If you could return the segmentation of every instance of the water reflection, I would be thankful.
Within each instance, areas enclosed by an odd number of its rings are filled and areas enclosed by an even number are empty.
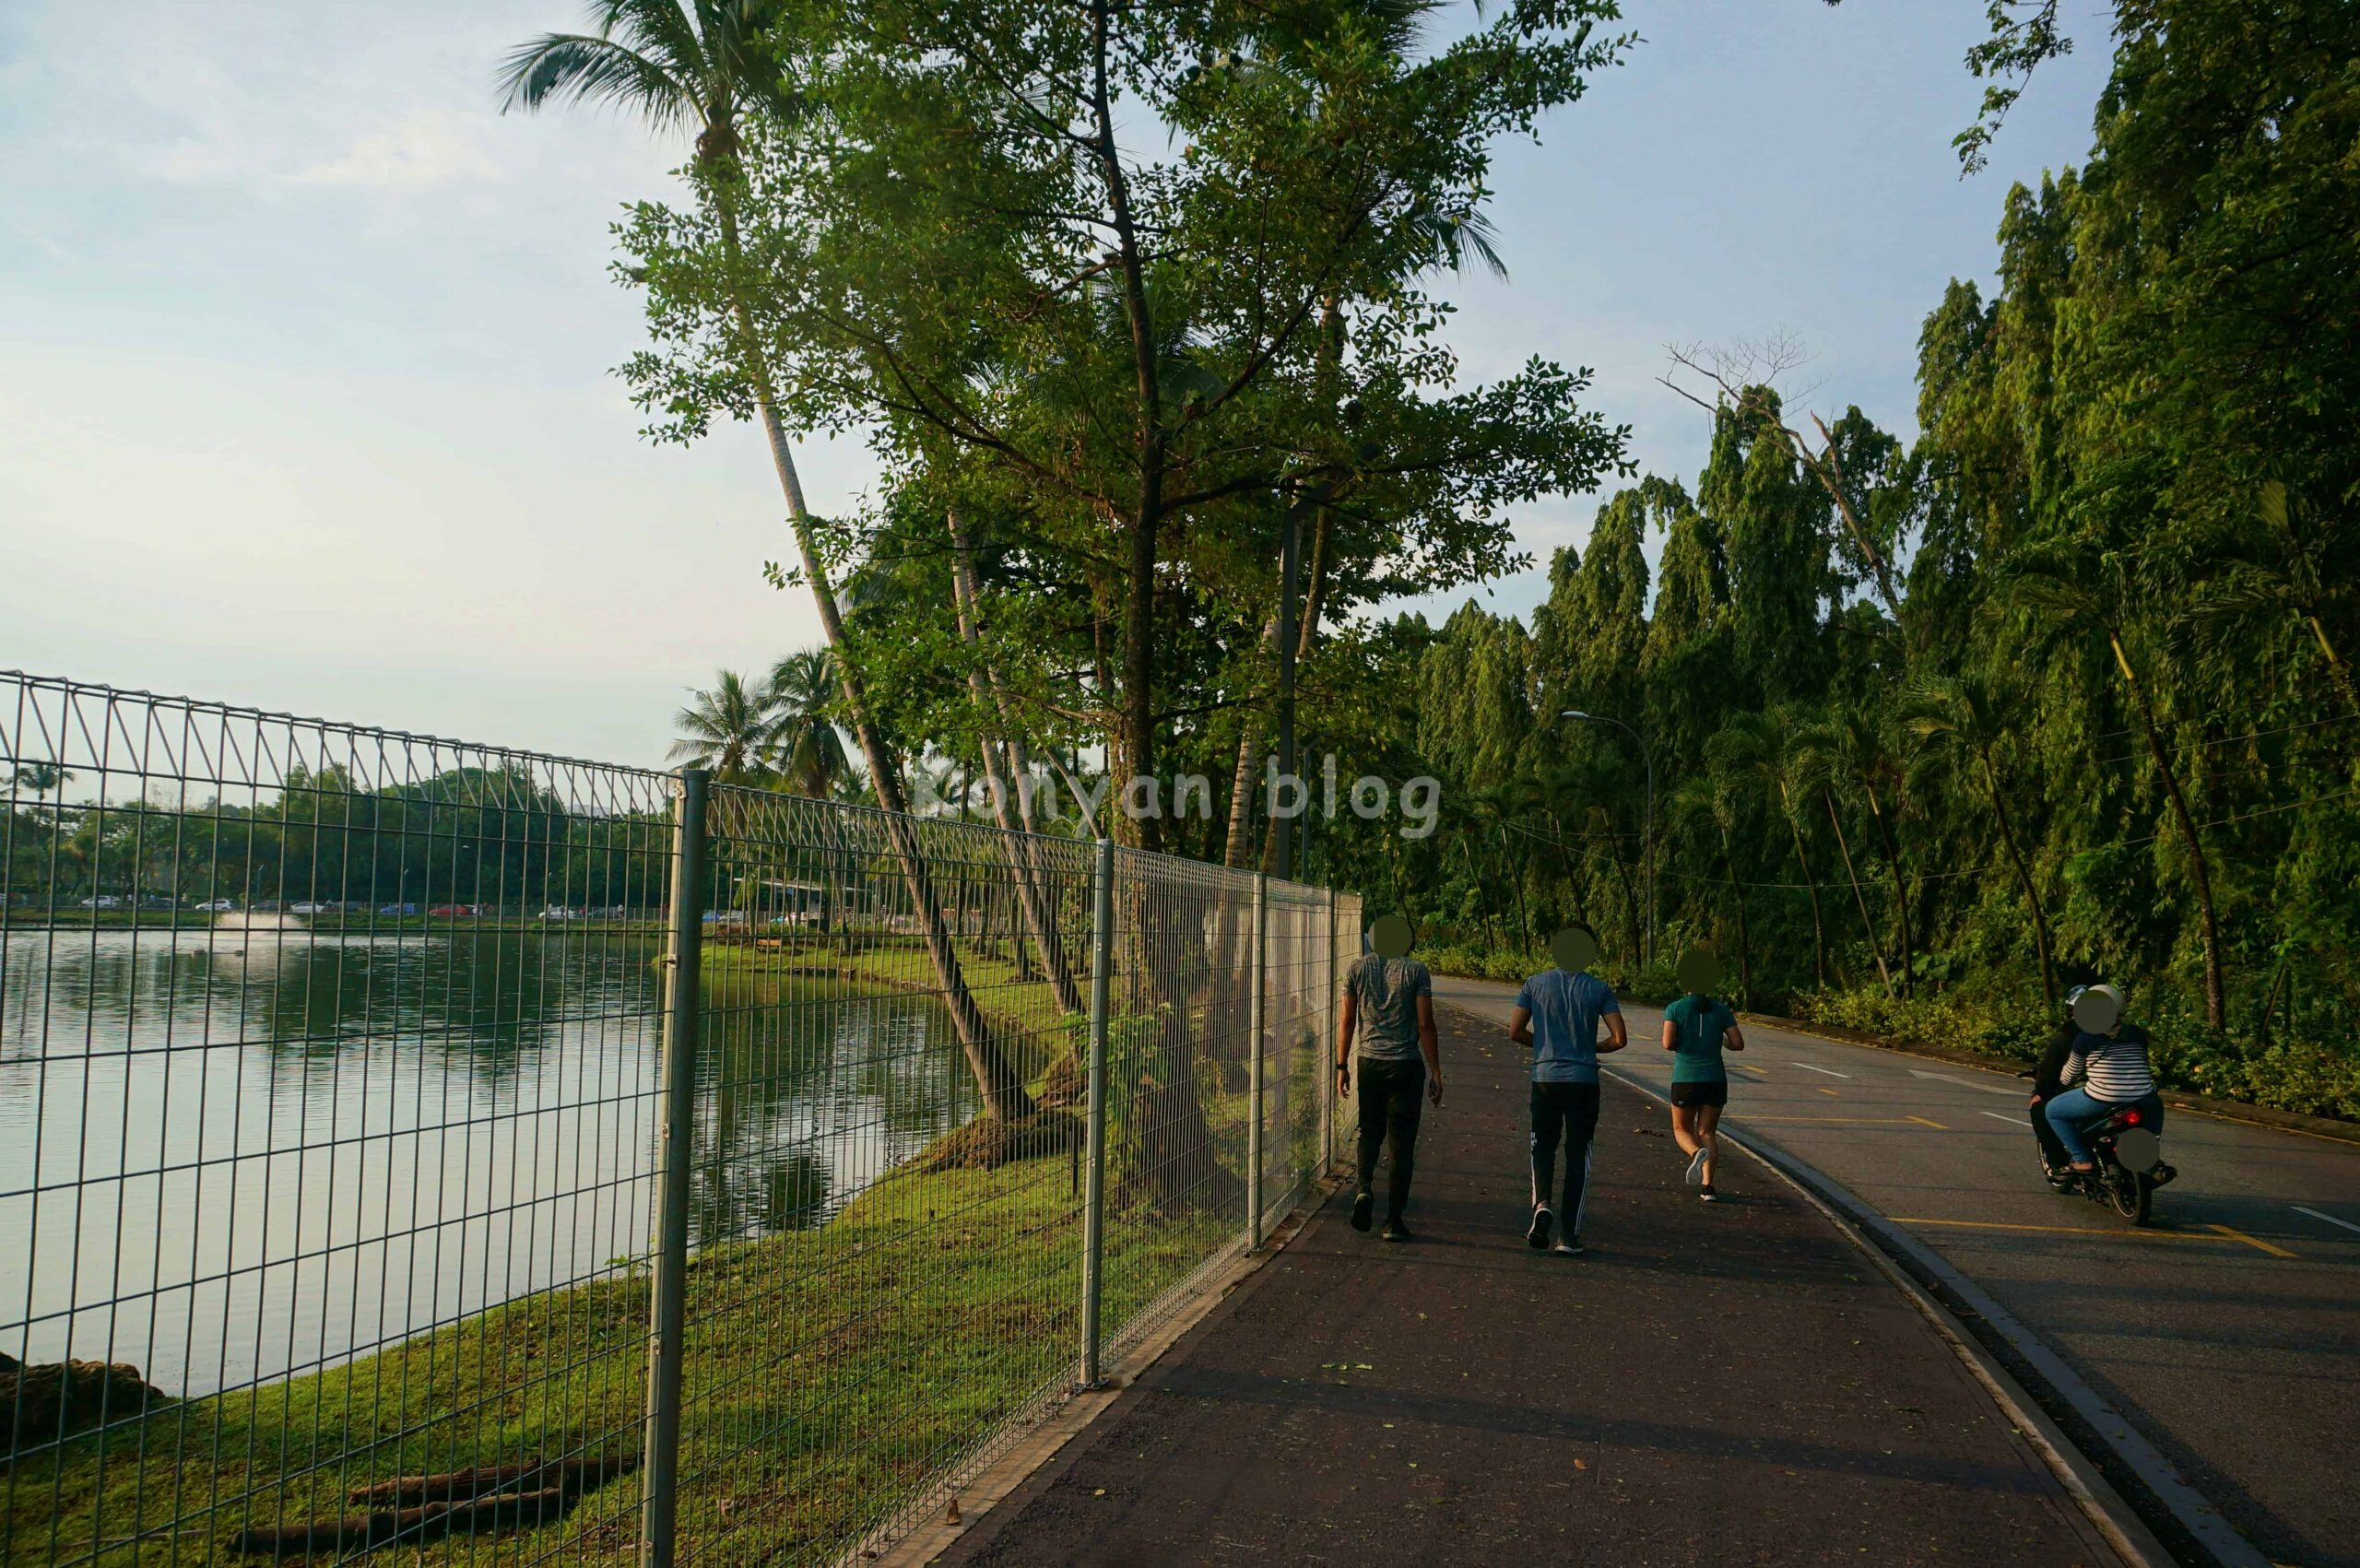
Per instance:
[[[650,1222],[658,1066],[655,949],[643,937],[591,931],[386,937],[235,929],[211,932],[12,932],[0,938],[0,1350],[40,1360],[73,1355],[135,1362],[169,1391],[197,1393],[318,1367],[524,1292],[599,1277],[643,1256]],[[925,996],[837,996],[833,982],[779,980],[736,990],[709,1016],[699,1059],[692,1216],[698,1242],[760,1235],[822,1221],[935,1136],[974,1114],[974,1099],[945,1014]]]

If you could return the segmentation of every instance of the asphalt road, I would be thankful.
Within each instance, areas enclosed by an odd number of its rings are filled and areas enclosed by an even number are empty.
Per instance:
[[[978,1519],[938,1562],[1027,1568],[1186,1564],[1587,1564],[1658,1568],[1852,1563],[2060,1568],[2118,1564],[2094,1528],[1925,1317],[1820,1214],[1781,1183],[1708,1207],[1682,1184],[1683,1162],[1636,1090],[1605,1085],[1584,1257],[1562,1258],[1526,1246],[1528,1072],[1523,1055],[1477,1019],[1445,1011],[1449,1093],[1424,1122],[1409,1219],[1418,1239],[1398,1245],[1350,1229],[1339,1194],[1018,1491]]]
[[[1748,1050],[1733,1061],[1729,1125],[1816,1168],[1911,1231],[1999,1300],[2144,1432],[2201,1492],[2274,1562],[2307,1568],[2360,1568],[2360,1490],[2351,1482],[2360,1409],[2360,1147],[2312,1136],[2172,1112],[2164,1145],[2179,1178],[2156,1195],[2154,1224],[2139,1231],[2086,1199],[2054,1194],[2041,1179],[2026,1116],[2028,1084],[2010,1075],[1747,1025]],[[1659,1091],[1670,1081],[1658,1010],[1632,1005],[1631,1048],[1605,1059],[1609,1067]],[[1437,1000],[1504,1023],[1514,987],[1437,975]],[[1761,1190],[1774,1179],[1743,1160],[1725,1161],[1724,1186]]]

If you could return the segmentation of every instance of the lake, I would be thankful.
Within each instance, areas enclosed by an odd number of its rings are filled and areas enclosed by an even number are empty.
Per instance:
[[[198,1395],[315,1369],[527,1292],[616,1273],[648,1249],[658,1071],[656,946],[645,937],[591,930],[375,937],[236,928],[212,931],[15,931],[0,937],[0,1349],[30,1360],[128,1361],[171,1395]],[[834,980],[731,981],[727,1008],[708,1016],[701,1053],[691,1208],[699,1242],[815,1225],[977,1107],[948,1016],[928,996],[846,996]]]

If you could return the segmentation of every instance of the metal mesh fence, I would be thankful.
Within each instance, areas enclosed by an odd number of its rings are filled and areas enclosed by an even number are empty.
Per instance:
[[[1337,977],[1360,946],[1357,900],[1164,857],[509,750],[18,676],[0,676],[0,1409],[9,1422],[0,1558],[11,1563],[204,1563],[277,1554],[331,1560],[395,1545],[420,1561],[832,1561],[909,1524],[1097,1363],[1136,1342],[1295,1203],[1351,1131],[1326,1069]]]

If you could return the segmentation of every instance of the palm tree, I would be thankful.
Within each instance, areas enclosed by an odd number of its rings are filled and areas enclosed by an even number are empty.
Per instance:
[[[2035,630],[2046,639],[2059,641],[2082,634],[2102,638],[2131,697],[2154,765],[2164,784],[2171,810],[2188,847],[2190,877],[2199,901],[2208,1026],[2215,1034],[2225,1029],[2225,990],[2213,897],[2204,847],[2169,755],[2162,744],[2150,690],[2141,679],[2124,643],[2130,616],[2138,596],[2129,560],[2121,552],[2064,546],[2026,549],[2006,563],[2011,598]]]
[[[1788,715],[1783,711],[1737,714],[1707,743],[1707,754],[1719,771],[1733,778],[1751,782],[1773,801],[1787,822],[1810,899],[1813,928],[1815,984],[1823,990],[1828,973],[1824,921],[1815,878],[1800,830],[1800,805],[1811,787]]]
[[[1836,740],[1834,726],[1823,719],[1805,725],[1794,735],[1802,782],[1822,802],[1835,835],[1873,959],[1888,997],[1895,996],[1895,986],[1875,931],[1835,798],[1835,781],[1849,777],[1850,769],[1835,755]]]
[[[784,13],[783,0],[592,0],[590,34],[545,34],[512,51],[499,74],[503,107],[534,112],[553,101],[604,103],[635,113],[658,132],[693,124],[699,197],[712,205],[731,279],[745,276],[738,222],[740,119],[751,115],[784,120],[795,112],[781,72],[761,48],[762,35]],[[1032,1114],[1032,1102],[974,999],[941,918],[931,878],[886,747],[867,711],[862,681],[849,654],[837,598],[820,554],[749,300],[733,283],[729,302],[737,329],[739,366],[750,385],[787,507],[804,578],[811,587],[826,645],[834,654],[845,716],[861,748],[874,791],[941,990],[989,1114],[1012,1119]]]
[[[788,654],[774,665],[766,686],[773,715],[773,743],[779,771],[791,789],[817,799],[832,798],[839,784],[855,772],[852,760],[831,713],[840,690],[832,655],[822,647]]]
[[[1736,804],[1730,781],[1724,772],[1711,772],[1689,775],[1672,794],[1669,812],[1671,824],[1682,830],[1700,821],[1712,824],[1720,844],[1727,885],[1737,925],[1740,1005],[1751,1010],[1750,943],[1744,895],[1736,877],[1729,834],[1736,819]]]
[[[2354,715],[2360,717],[2360,695],[2349,663],[2329,635],[2329,619],[2348,617],[2360,594],[2349,571],[2349,552],[2330,552],[2331,531],[2309,506],[2290,495],[2283,482],[2272,481],[2263,487],[2257,513],[2259,534],[2224,538],[2212,544],[2201,566],[2212,570],[2191,598],[2190,617],[2206,620],[2231,620],[2256,614],[2290,614],[2301,620],[2319,648],[2334,688]],[[2335,567],[2344,568],[2340,581],[2335,580]]]
[[[2045,999],[2053,1010],[2057,1002],[2046,915],[2009,814],[1998,758],[2016,718],[2008,693],[1976,675],[1965,672],[1953,677],[1920,677],[1910,684],[1905,728],[1925,744],[1955,746],[1972,757],[2031,914]]]
[[[669,750],[668,760],[710,772],[719,784],[745,786],[767,783],[774,774],[777,702],[768,689],[755,687],[738,672],[723,669],[714,689],[693,690],[691,702],[678,711],[675,720],[682,734]]]
[[[1914,943],[1904,872],[1894,819],[1900,799],[1900,772],[1875,713],[1861,704],[1843,704],[1811,732],[1811,744],[1834,773],[1858,794],[1877,829],[1893,882],[1898,939],[1898,963],[1902,992],[1914,995],[1913,965]]]

